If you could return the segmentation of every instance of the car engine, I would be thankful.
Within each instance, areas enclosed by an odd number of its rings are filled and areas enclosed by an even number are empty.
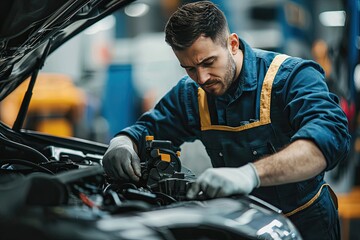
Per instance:
[[[166,140],[155,140],[149,135],[146,140],[146,159],[142,159],[141,167],[142,177],[138,183],[127,180],[113,180],[104,173],[101,163],[103,154],[108,147],[78,139],[65,139],[29,131],[18,133],[1,126],[2,132],[0,136],[1,147],[0,162],[0,237],[6,239],[41,239],[208,239],[301,239],[296,229],[289,220],[284,217],[278,209],[252,196],[234,196],[218,199],[208,199],[203,196],[191,201],[186,199],[186,192],[196,178],[191,170],[181,165],[179,150]]]

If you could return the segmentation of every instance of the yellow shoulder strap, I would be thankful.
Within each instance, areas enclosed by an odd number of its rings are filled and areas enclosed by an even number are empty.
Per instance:
[[[281,54],[275,57],[272,62],[265,76],[261,92],[260,103],[260,121],[254,122],[244,125],[233,127],[222,125],[211,125],[211,121],[209,112],[208,105],[207,97],[205,92],[202,88],[198,87],[198,101],[200,118],[201,128],[202,131],[211,130],[234,131],[241,131],[255,127],[271,123],[270,114],[271,97],[272,85],[275,77],[279,68],[284,61],[290,56]]]

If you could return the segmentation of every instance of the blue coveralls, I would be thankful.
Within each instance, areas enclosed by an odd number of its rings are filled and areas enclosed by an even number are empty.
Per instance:
[[[293,141],[300,139],[309,139],[315,142],[326,158],[327,164],[326,171],[334,168],[337,163],[348,156],[350,137],[348,133],[346,117],[339,106],[337,97],[328,91],[324,78],[324,73],[320,66],[312,61],[291,57],[284,59],[270,80],[263,80],[270,66],[277,53],[252,48],[245,42],[241,40],[241,48],[244,53],[244,63],[239,78],[223,96],[215,97],[207,94],[192,80],[187,75],[159,101],[153,110],[143,114],[134,125],[124,129],[119,133],[129,135],[138,145],[141,160],[145,152],[145,135],[152,135],[157,139],[171,140],[176,146],[180,146],[183,142],[200,139],[204,145],[214,167],[238,167],[280,150]],[[339,221],[336,208],[330,194],[330,189],[325,185],[324,172],[313,178],[299,182],[255,189],[251,194],[260,198],[281,209],[291,219],[305,239],[340,239]],[[278,59],[282,58],[281,54]]]

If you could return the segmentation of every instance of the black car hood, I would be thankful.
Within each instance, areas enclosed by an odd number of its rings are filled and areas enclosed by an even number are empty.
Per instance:
[[[118,9],[135,0],[2,0],[0,3],[0,87],[0,101],[10,93],[26,79],[35,69],[40,68],[43,62],[42,56],[48,55],[68,40],[89,26],[103,18]]]

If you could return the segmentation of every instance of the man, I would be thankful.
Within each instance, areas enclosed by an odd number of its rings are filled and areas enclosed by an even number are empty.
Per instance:
[[[207,170],[199,176],[186,196],[191,199],[196,198],[200,193],[212,198],[240,194],[252,194],[280,208],[295,224],[305,239],[339,239],[339,221],[329,187],[324,183],[324,172],[333,168],[340,161],[347,157],[349,149],[349,137],[346,117],[339,106],[336,96],[328,92],[321,67],[314,62],[275,53],[252,48],[234,33],[230,34],[224,14],[213,3],[204,1],[184,5],[173,14],[166,25],[166,42],[171,46],[181,65],[188,74],[158,102],[154,109],[142,115],[134,125],[123,130],[110,142],[110,146],[103,159],[104,168],[108,175],[114,178],[125,178],[137,181],[141,175],[140,170],[140,158],[145,154],[145,135],[152,135],[157,139],[171,140],[178,147],[184,142],[200,139],[205,146],[214,167]]]

